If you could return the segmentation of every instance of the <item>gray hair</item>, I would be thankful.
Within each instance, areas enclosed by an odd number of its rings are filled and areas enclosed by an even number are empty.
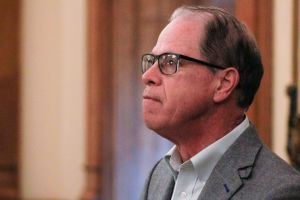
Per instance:
[[[240,77],[239,83],[237,87],[238,93],[239,94],[238,105],[243,108],[248,108],[251,104],[258,89],[263,75],[263,66],[259,49],[254,38],[246,26],[231,14],[222,9],[214,7],[190,6],[182,6],[174,11],[170,18],[171,21],[178,17],[186,16],[199,17],[206,16],[205,33],[199,45],[199,52],[208,59],[208,61],[214,64],[226,67],[233,67],[238,70]]]

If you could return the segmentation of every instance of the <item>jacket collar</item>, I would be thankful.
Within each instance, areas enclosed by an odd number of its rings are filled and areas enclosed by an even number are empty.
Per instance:
[[[256,130],[254,126],[251,124],[245,131],[229,149],[225,153],[215,167],[205,185],[198,199],[213,200],[217,199],[220,200],[224,200],[228,199],[238,191],[243,185],[243,179],[246,179],[250,177],[257,155],[262,146],[262,143],[259,138]]]

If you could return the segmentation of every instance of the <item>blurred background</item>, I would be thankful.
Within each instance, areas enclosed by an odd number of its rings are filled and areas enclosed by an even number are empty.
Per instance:
[[[262,51],[265,73],[262,85],[255,101],[248,114],[259,130],[264,141],[283,159],[290,162],[286,150],[289,126],[289,118],[291,111],[298,113],[296,106],[291,110],[287,87],[291,85],[298,86],[299,50],[299,0],[171,0],[53,0],[0,0],[0,199],[47,200],[136,200],[141,192],[145,178],[155,162],[168,151],[171,146],[169,142],[157,136],[145,127],[141,115],[141,95],[143,88],[141,81],[140,54],[151,51],[162,28],[166,25],[171,12],[177,7],[184,4],[214,5],[225,8],[247,24],[254,34]]]

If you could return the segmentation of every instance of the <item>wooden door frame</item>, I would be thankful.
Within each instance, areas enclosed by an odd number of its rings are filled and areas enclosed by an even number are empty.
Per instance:
[[[111,171],[106,169],[112,169],[112,148],[110,144],[112,141],[112,134],[110,130],[112,125],[111,121],[112,93],[112,81],[113,77],[112,70],[110,66],[111,38],[111,28],[112,2],[109,0],[87,0],[88,17],[87,38],[88,41],[87,60],[88,67],[87,74],[87,143],[86,178],[86,186],[82,198],[85,200],[102,199],[102,194],[106,185],[111,187],[112,185]],[[105,180],[105,185],[103,184],[103,180]]]
[[[0,43],[1,41],[0,63],[1,71],[0,75],[1,87],[1,112],[0,116],[1,126],[1,137],[0,176],[0,199],[5,199],[14,200],[20,198],[19,170],[20,164],[20,136],[19,132],[20,114],[20,57],[20,28],[21,4],[20,0],[13,0],[9,1],[1,1],[1,7],[0,17],[1,21],[1,36]]]

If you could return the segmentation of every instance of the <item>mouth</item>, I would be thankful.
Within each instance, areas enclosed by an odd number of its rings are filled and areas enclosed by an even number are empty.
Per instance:
[[[143,100],[149,100],[159,102],[161,102],[159,97],[152,95],[143,95]]]

